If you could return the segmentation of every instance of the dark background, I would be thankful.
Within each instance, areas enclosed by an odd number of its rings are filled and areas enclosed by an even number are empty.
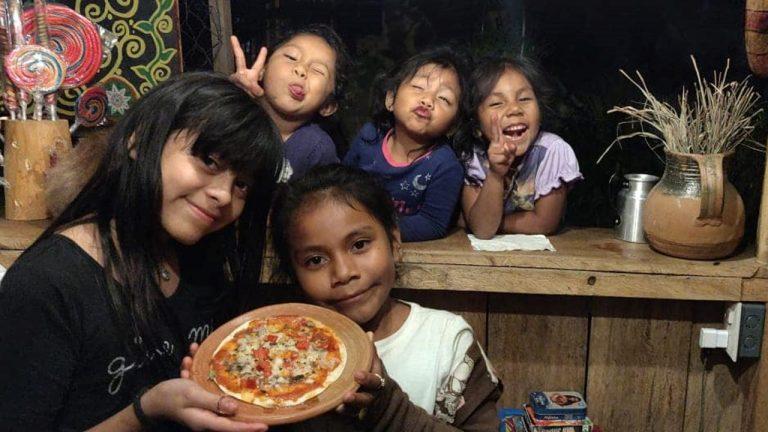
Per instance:
[[[615,216],[610,197],[616,194],[607,187],[613,173],[645,172],[660,175],[663,171],[663,155],[655,155],[642,140],[626,141],[611,151],[599,165],[595,160],[617,136],[617,128],[624,117],[606,112],[613,107],[640,101],[640,94],[618,71],[640,71],[656,97],[673,103],[682,86],[691,88],[696,76],[689,55],[694,55],[703,76],[711,77],[714,70],[722,71],[730,58],[729,78],[740,81],[749,75],[743,37],[744,1],[724,0],[449,0],[232,0],[233,31],[244,43],[251,59],[259,46],[267,44],[278,29],[316,22],[331,24],[344,39],[357,64],[351,78],[350,91],[339,117],[347,140],[366,119],[372,77],[419,50],[437,44],[453,44],[476,56],[503,50],[512,53],[523,53],[540,61],[555,93],[543,127],[560,135],[573,146],[586,179],[569,194],[567,224],[577,226],[612,226]],[[730,165],[730,179],[741,193],[747,208],[747,242],[754,238],[765,156],[742,147]],[[209,35],[194,30],[194,20],[184,18],[197,2],[182,1],[181,12],[187,47],[189,36],[206,39]],[[189,56],[185,48],[185,69],[206,68],[204,55]],[[760,143],[765,141],[766,129],[762,115],[753,138]],[[751,82],[765,96],[768,81],[751,77]]]

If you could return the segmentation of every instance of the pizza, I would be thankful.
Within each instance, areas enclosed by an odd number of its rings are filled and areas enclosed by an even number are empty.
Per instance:
[[[219,344],[212,357],[209,377],[227,394],[246,402],[265,407],[286,407],[300,404],[318,395],[339,378],[346,362],[346,348],[334,331],[317,320],[304,316],[288,315],[252,319],[239,326]]]

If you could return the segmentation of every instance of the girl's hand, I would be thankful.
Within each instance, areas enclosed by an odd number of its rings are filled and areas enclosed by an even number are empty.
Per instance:
[[[236,36],[231,36],[231,43],[235,59],[236,71],[230,75],[230,79],[239,87],[246,91],[252,98],[258,98],[264,95],[264,91],[259,82],[263,73],[264,66],[266,62],[267,52],[266,47],[261,47],[258,55],[252,67],[248,68],[246,64],[245,55]]]
[[[498,115],[493,115],[491,119],[492,125],[492,134],[487,154],[488,154],[489,166],[491,172],[501,177],[506,176],[515,158],[516,144],[506,142],[499,120]]]
[[[189,349],[189,355],[184,357],[182,361],[180,373],[181,378],[187,379],[191,379],[191,370],[193,359],[200,346],[196,343],[191,343]]]
[[[228,432],[262,432],[267,430],[267,425],[260,423],[248,423],[233,420],[227,417],[235,414],[237,410],[237,403],[233,398],[209,393],[192,380],[184,379],[173,379],[161,382],[145,393],[141,399],[141,405],[146,415],[151,418],[171,420],[182,424],[195,431],[210,430]]]
[[[360,386],[356,392],[349,392],[343,396],[343,404],[337,407],[336,411],[343,414],[357,415],[371,404],[377,395],[378,391],[381,390],[386,383],[382,375],[383,371],[382,364],[374,345],[373,348],[373,357],[371,367],[369,371],[357,371],[354,375],[355,380]],[[373,333],[367,332],[372,345],[372,341]]]

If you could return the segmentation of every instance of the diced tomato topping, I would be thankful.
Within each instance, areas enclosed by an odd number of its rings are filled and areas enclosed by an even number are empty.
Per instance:
[[[302,350],[307,350],[309,347],[309,341],[305,339],[300,339],[302,340],[297,341],[296,346],[297,349]]]
[[[267,348],[265,347],[261,347],[258,349],[253,351],[253,354],[257,361],[268,360],[269,358],[269,352]]]
[[[244,387],[252,389],[257,387],[257,383],[255,379],[251,378],[247,378],[249,379],[245,379],[243,382]]]
[[[272,334],[268,334],[266,338],[268,342],[273,343],[274,343],[277,341],[278,337],[279,336]]]
[[[328,349],[329,341],[329,337],[326,335],[322,333],[316,333],[312,338],[312,343],[319,348],[324,349]]]

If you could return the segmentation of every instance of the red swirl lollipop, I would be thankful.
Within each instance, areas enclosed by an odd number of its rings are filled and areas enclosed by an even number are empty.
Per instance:
[[[91,80],[99,70],[102,59],[102,43],[96,26],[89,20],[68,7],[57,4],[47,4],[46,9],[48,21],[48,33],[51,48],[62,57],[67,66],[67,72],[61,88],[74,88],[85,84]],[[30,8],[23,13],[24,33],[30,35],[35,33],[35,10]]]
[[[23,45],[6,56],[4,65],[7,75],[16,86],[26,91],[44,94],[55,92],[60,87],[63,80],[64,72],[62,62],[56,53],[44,47],[35,45]]]
[[[98,126],[103,123],[106,117],[108,100],[105,90],[99,86],[95,86],[87,89],[79,96],[76,106],[76,115],[78,123],[86,127],[93,127]]]

